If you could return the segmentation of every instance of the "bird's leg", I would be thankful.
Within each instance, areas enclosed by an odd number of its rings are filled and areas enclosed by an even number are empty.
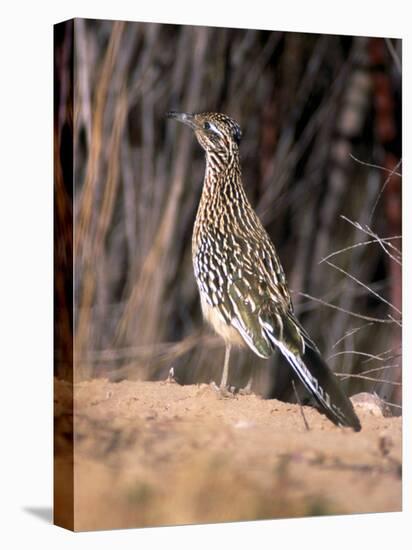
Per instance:
[[[225,355],[222,376],[220,386],[218,387],[215,382],[212,382],[211,386],[217,393],[220,398],[231,398],[235,397],[235,392],[233,388],[228,388],[227,384],[228,380],[229,366],[229,362],[231,347],[230,343],[226,343],[225,351]]]
[[[231,348],[231,344],[226,342],[225,355],[223,369],[221,382],[220,387],[221,390],[224,390],[227,386],[228,377],[229,369],[229,361]]]

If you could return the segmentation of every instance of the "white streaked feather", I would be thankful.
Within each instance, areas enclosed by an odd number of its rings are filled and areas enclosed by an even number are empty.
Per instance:
[[[253,339],[250,334],[241,323],[239,319],[237,317],[233,318],[231,322],[232,326],[236,328],[249,347],[255,352],[255,354],[262,358],[267,359],[267,356],[262,354],[256,347],[254,343]]]
[[[272,336],[272,334],[268,334],[268,336],[272,342],[276,345],[292,367],[302,382],[319,400],[323,406],[333,412],[341,422],[343,424],[345,424],[345,419],[344,415],[339,408],[332,404],[329,394],[323,390],[318,381],[310,372],[301,358],[293,353],[281,342]]]

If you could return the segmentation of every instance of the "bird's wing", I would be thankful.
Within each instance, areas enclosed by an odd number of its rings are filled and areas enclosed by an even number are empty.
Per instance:
[[[194,258],[194,269],[200,292],[210,306],[217,308],[226,322],[236,328],[250,348],[258,355],[265,358],[271,355],[275,347],[268,336],[266,327],[269,317],[272,329],[280,340],[284,331],[283,311],[291,310],[291,303],[283,272],[272,245],[273,251],[262,245],[261,239],[250,237],[246,238],[235,234],[223,234],[217,229],[209,229],[199,246]],[[289,333],[296,332],[294,324]],[[301,340],[296,336],[296,345]]]

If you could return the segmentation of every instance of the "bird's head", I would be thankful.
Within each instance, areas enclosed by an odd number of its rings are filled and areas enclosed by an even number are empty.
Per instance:
[[[172,111],[167,113],[167,117],[174,119],[187,125],[193,130],[199,143],[207,154],[211,152],[225,154],[229,154],[232,152],[237,152],[241,138],[241,130],[239,124],[225,114],[208,112],[196,114],[182,113]]]

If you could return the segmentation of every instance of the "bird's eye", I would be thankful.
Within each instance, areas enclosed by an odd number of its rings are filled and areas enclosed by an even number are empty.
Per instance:
[[[211,125],[210,123],[206,121],[205,123],[204,121],[203,127],[204,129],[209,130],[211,129]]]
[[[236,127],[233,133],[233,138],[234,140],[239,146],[241,139],[242,136],[241,131],[239,127]]]

